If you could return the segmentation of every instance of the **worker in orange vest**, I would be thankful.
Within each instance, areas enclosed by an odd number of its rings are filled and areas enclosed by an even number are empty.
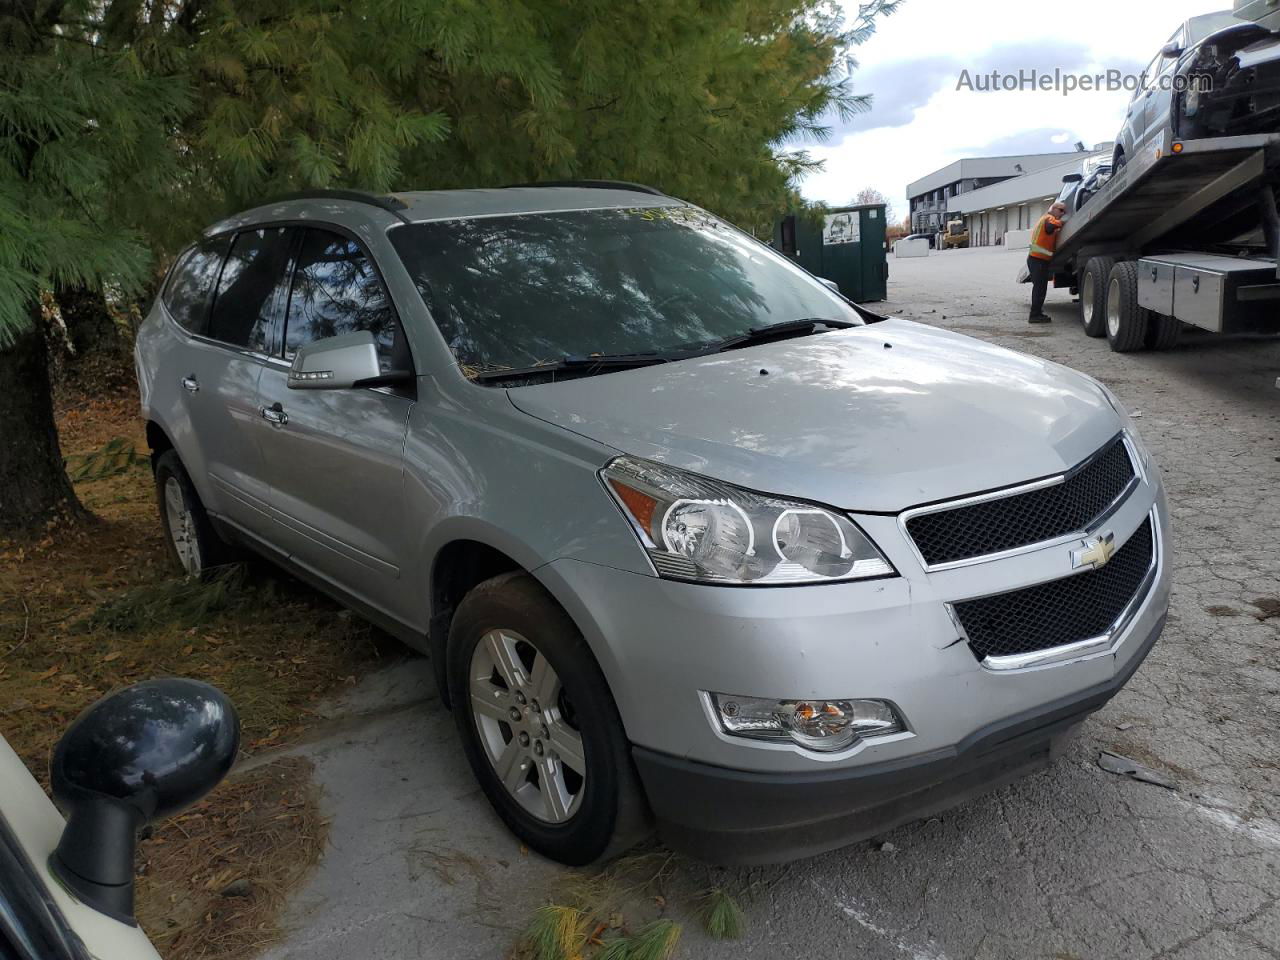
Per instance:
[[[1049,264],[1055,254],[1058,237],[1067,209],[1063,202],[1055,202],[1032,230],[1027,264],[1032,284],[1032,296],[1029,323],[1036,324],[1051,322],[1051,317],[1044,313],[1043,307],[1052,273]]]

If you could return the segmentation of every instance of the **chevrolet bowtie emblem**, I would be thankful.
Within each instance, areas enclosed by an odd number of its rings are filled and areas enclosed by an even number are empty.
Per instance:
[[[1071,554],[1073,570],[1088,567],[1096,569],[1105,565],[1116,551],[1114,532],[1107,532],[1096,537],[1092,537],[1085,540],[1081,548],[1073,550]]]

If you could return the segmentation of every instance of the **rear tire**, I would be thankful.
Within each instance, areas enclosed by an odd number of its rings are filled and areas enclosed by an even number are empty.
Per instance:
[[[1155,350],[1164,350],[1171,349],[1176,346],[1179,340],[1182,326],[1181,322],[1176,318],[1151,312],[1149,329],[1145,344],[1147,348]]]
[[[1094,257],[1087,261],[1081,279],[1080,313],[1084,332],[1091,337],[1103,337],[1106,333],[1106,309],[1108,281],[1116,260],[1108,257]]]
[[[471,768],[491,805],[513,833],[529,847],[554,860],[578,867],[620,851],[648,832],[647,809],[630,756],[630,747],[609,688],[586,642],[573,621],[536,580],[525,572],[512,572],[485,581],[465,596],[452,620],[446,661],[455,722]]]
[[[1131,352],[1144,349],[1150,325],[1150,312],[1138,305],[1137,290],[1137,268],[1134,262],[1126,261],[1115,264],[1111,272],[1107,290],[1106,312],[1107,336],[1111,349],[1116,352]]]
[[[215,568],[234,562],[238,559],[235,549],[218,536],[186,470],[174,449],[168,449],[156,459],[154,469],[158,505],[168,553],[174,564],[190,577],[203,577]]]

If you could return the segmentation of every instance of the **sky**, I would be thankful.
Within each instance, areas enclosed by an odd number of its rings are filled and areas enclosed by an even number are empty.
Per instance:
[[[888,197],[899,220],[907,213],[906,185],[961,157],[1071,150],[1077,140],[1091,145],[1115,139],[1131,96],[1128,92],[1023,90],[1011,92],[957,89],[965,70],[976,88],[979,74],[1018,73],[1021,69],[1093,74],[1113,69],[1138,75],[1185,18],[1230,7],[1229,0],[1082,0],[1056,6],[1021,0],[906,0],[895,15],[878,20],[875,35],[851,52],[858,64],[852,75],[853,92],[873,95],[872,110],[843,123],[835,119],[827,142],[802,144],[826,168],[803,179],[800,190],[808,199],[847,204],[864,187],[878,189]],[[842,0],[851,20],[858,0]]]

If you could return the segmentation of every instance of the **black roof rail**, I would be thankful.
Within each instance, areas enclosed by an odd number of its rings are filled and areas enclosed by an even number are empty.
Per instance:
[[[269,203],[297,200],[316,199],[334,199],[362,203],[374,206],[396,215],[399,219],[409,222],[402,212],[408,209],[408,205],[395,196],[352,189],[312,189],[288,193],[274,198]]]
[[[551,187],[569,187],[618,190],[636,192],[666,197],[665,193],[653,187],[639,183],[617,180],[595,179],[542,181],[506,185],[510,187],[530,188]]]

